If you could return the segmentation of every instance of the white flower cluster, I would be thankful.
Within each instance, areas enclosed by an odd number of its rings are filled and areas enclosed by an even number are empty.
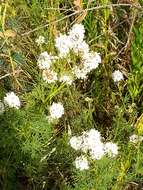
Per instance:
[[[84,170],[89,169],[89,166],[88,161],[86,157],[82,155],[82,156],[76,158],[75,163],[76,168],[80,170]]]
[[[67,35],[65,34],[60,34],[55,40],[55,47],[57,48],[58,52],[58,56],[53,56],[49,54],[46,52],[44,52],[39,55],[38,62],[39,69],[43,70],[43,79],[48,83],[50,83],[54,82],[58,80],[58,75],[59,74],[59,82],[63,82],[69,85],[71,85],[74,79],[85,79],[87,78],[87,74],[98,67],[99,63],[101,63],[101,58],[98,52],[90,52],[89,47],[89,45],[85,42],[84,38],[85,32],[84,26],[81,24],[75,24],[70,30]],[[67,57],[68,55],[68,60],[70,60],[70,52],[72,52],[80,58],[78,65],[75,65],[78,63],[76,63],[70,68],[70,72],[68,69],[69,74],[64,74],[62,75],[59,73],[58,74],[55,72],[51,69],[53,63],[57,60],[59,60]],[[38,42],[43,38],[39,37],[40,38]]]
[[[4,98],[4,104],[10,107],[10,108],[14,108],[19,109],[21,105],[21,103],[19,97],[17,95],[16,96],[14,92],[9,92],[9,94],[8,92]]]
[[[45,43],[45,39],[44,36],[39,36],[35,41],[39,46]]]
[[[40,54],[37,62],[38,64],[39,69],[43,70],[42,71],[42,74],[43,80],[47,82],[48,83],[53,83],[58,80],[58,75],[56,72],[51,69],[52,64],[59,58],[55,56],[53,56],[49,54],[46,51]],[[65,82],[67,84],[71,84],[72,82],[72,77],[67,75],[66,74],[66,78],[65,75],[63,75],[59,80],[61,82]],[[69,80],[70,77],[70,82]]]
[[[81,24],[76,24],[70,29],[72,30],[70,30],[68,35],[64,34],[60,34],[60,36],[55,39],[55,45],[59,52],[59,56],[62,57],[66,57],[67,55],[70,51],[71,50],[76,53],[80,52],[82,53],[87,52],[87,53],[89,52],[89,48],[88,44],[84,41],[84,37],[85,31],[84,26]]]
[[[114,82],[118,82],[124,79],[123,75],[119,70],[115,70],[112,74],[112,79],[113,77]]]
[[[49,109],[50,114],[51,115],[47,118],[52,121],[53,120],[61,118],[64,113],[64,108],[62,104],[63,103],[58,102],[60,103],[57,103],[53,102]]]
[[[71,45],[71,42],[67,35],[63,34],[60,34],[59,37],[58,36],[55,40],[55,47],[58,49],[59,53],[59,57],[64,57],[69,53]]]
[[[130,142],[135,144],[143,141],[143,137],[141,136],[139,136],[135,134],[131,135],[129,138]]]
[[[50,55],[45,51],[46,52],[44,52],[39,55],[38,62],[39,69],[44,69],[42,70],[46,69],[49,69],[53,61],[55,61],[55,57]]]
[[[57,73],[52,70],[50,70],[46,69],[48,70],[43,70],[42,77],[44,78],[42,79],[49,83],[51,83],[58,80],[57,75]]]
[[[101,137],[100,133],[96,130],[94,129],[92,129],[88,131],[82,133],[82,135],[77,137],[75,136],[71,137],[70,142],[71,147],[77,151],[79,150],[83,152],[84,153],[89,153],[90,157],[94,160],[100,160],[104,155],[108,155],[110,157],[116,157],[114,156],[118,155],[118,146],[115,144],[111,142],[104,143],[101,141]],[[81,160],[81,170],[82,170],[84,165],[83,162],[85,162],[86,163],[85,158],[86,160],[85,156],[84,159],[78,159],[74,162],[76,162],[76,166],[78,165],[77,169],[78,168],[80,168],[80,161],[78,160]],[[87,169],[87,166],[88,164],[85,164],[85,169]]]
[[[19,109],[21,105],[21,102],[18,96],[13,92],[10,92],[6,93],[6,94],[4,98],[3,103],[0,99],[0,114],[2,114],[5,110],[5,106],[7,106],[11,108],[14,108]]]

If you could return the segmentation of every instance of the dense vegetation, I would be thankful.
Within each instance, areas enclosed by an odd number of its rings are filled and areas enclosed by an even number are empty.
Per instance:
[[[0,6],[0,117],[0,189],[5,190],[100,190],[143,190],[143,114],[143,16],[143,0],[137,1],[81,0],[70,1],[62,0],[2,0]],[[61,34],[69,34],[70,29],[76,24],[81,24],[85,29],[84,39],[89,45],[90,51],[94,52],[98,52],[101,58],[101,63],[95,68],[88,73],[87,77],[80,79],[73,76],[71,84],[56,80],[50,83],[44,80],[44,76],[49,79],[53,75],[50,73],[43,74],[43,70],[39,68],[38,62],[40,54],[45,51],[54,56],[58,56],[58,51],[55,45],[55,39]],[[101,134],[103,142],[114,142],[118,147],[118,154],[112,157],[108,156],[104,156],[100,159],[92,159],[87,152],[85,154],[89,163],[88,169],[81,170],[75,166],[75,160],[82,154],[82,150],[75,150],[70,144],[70,139],[74,136],[79,136],[92,129],[97,130]],[[71,50],[67,56],[58,58],[52,66],[55,72],[61,76],[69,72],[73,74],[72,67],[77,66],[82,61],[82,57]],[[64,108],[64,112],[52,122],[49,116],[53,102],[59,102]],[[9,105],[6,97],[8,92],[14,92],[19,99],[19,105],[15,108]],[[115,81],[113,74],[118,69],[121,73],[121,80]],[[44,37],[43,43],[38,41],[40,35]],[[131,139],[131,135],[137,135],[135,139]]]

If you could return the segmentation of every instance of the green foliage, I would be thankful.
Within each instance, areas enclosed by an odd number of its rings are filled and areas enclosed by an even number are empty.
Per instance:
[[[44,163],[41,162],[42,157],[45,155],[46,147],[48,148],[48,144],[53,133],[51,127],[48,123],[44,115],[40,115],[26,111],[12,110],[7,110],[4,114],[0,116],[0,121],[1,125],[0,130],[1,134],[0,147],[1,151],[0,156],[2,158],[1,162],[2,180],[1,185],[6,189],[11,189],[14,185],[15,181],[13,181],[13,177],[16,181],[21,175],[26,175],[29,177],[33,177],[37,175],[40,171]],[[20,169],[24,172],[19,173]]]
[[[134,28],[135,37],[133,42],[132,43],[131,60],[132,58],[131,73],[129,74],[128,83],[128,89],[133,102],[135,101],[140,102],[141,102],[142,97],[142,93],[143,85],[142,87],[143,81],[143,77],[142,79],[143,71],[143,63],[142,65],[143,59],[143,48],[142,44],[143,44],[142,38],[143,32],[143,26],[142,24],[136,28]]]

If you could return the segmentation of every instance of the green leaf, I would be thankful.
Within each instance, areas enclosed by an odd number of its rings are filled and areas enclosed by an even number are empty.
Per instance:
[[[12,55],[13,60],[18,64],[24,64],[26,60],[25,61],[25,57],[21,54],[23,53],[20,53],[14,52]]]

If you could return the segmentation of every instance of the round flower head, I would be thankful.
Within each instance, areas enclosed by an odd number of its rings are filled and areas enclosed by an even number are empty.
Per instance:
[[[84,133],[83,135],[86,137],[84,138],[85,140],[84,144],[86,144],[90,150],[91,149],[95,147],[94,146],[97,144],[100,144],[101,142],[101,137],[100,133],[96,130],[94,129],[93,129],[89,130],[89,131]]]
[[[92,148],[91,147],[90,154],[92,159],[99,160],[105,155],[104,144],[101,142],[97,143],[95,143]]]
[[[94,129],[92,129],[88,131],[83,133],[82,137],[83,139],[82,150],[83,152],[87,152],[89,151],[92,158],[93,159],[101,159],[104,154],[104,147],[102,142],[101,141],[101,137],[100,133],[96,130]]]
[[[87,69],[85,70],[88,70],[89,73],[90,71],[97,68],[99,64],[100,62],[101,64],[101,59],[100,55],[96,52],[92,53],[94,52],[90,53],[88,53],[84,55],[84,59],[83,63],[85,68]]]
[[[79,43],[75,43],[73,46],[73,51],[74,53],[83,55],[88,53],[89,51],[89,45],[84,41],[83,41]]]
[[[82,170],[86,170],[89,169],[88,161],[86,157],[84,156],[79,156],[81,157],[77,157],[75,161],[75,164],[76,168],[82,171]]]
[[[118,70],[117,70],[112,73],[112,77],[114,81],[114,82],[118,82],[124,79],[123,74]]]
[[[60,57],[64,57],[67,56],[68,52],[69,53],[71,46],[71,42],[68,36],[63,34],[59,34],[61,35],[59,36],[55,39],[55,46],[58,50],[60,54],[59,55]]]
[[[85,30],[83,25],[81,24],[74,24],[72,28],[69,32],[69,37],[72,42],[73,46],[76,44],[81,43],[83,41],[84,37]]]
[[[111,142],[108,142],[106,143],[104,149],[105,147],[105,151],[109,156],[110,157],[116,157],[114,156],[118,155],[118,146],[115,144]]]
[[[135,134],[131,135],[133,136],[130,136],[129,140],[130,138],[130,142],[135,143],[135,144],[139,142],[143,141],[143,137],[141,136],[139,136]]]
[[[64,113],[64,108],[62,104],[61,103],[57,103],[53,102],[50,108],[50,114],[51,118],[56,119],[57,119],[61,118]]]
[[[75,75],[77,79],[86,79],[87,77],[88,71],[84,68],[80,69],[79,67],[75,66],[73,70],[73,72]]]
[[[44,52],[40,54],[38,59],[38,63],[39,69],[49,69],[52,63],[52,61],[54,61],[55,60],[53,56],[50,55],[46,52]]]
[[[56,81],[57,79],[57,73],[51,70],[43,70],[42,76],[44,81],[46,81],[48,83],[52,83]]]
[[[73,136],[72,138],[71,136],[70,143],[71,147],[76,150],[80,150],[82,146],[82,137],[78,136],[80,137]]]
[[[45,43],[45,39],[44,36],[40,36],[34,41],[39,45],[40,45],[44,43]]]
[[[17,97],[14,92],[9,92],[9,94],[8,92],[4,98],[4,103],[10,107],[10,108],[14,108],[18,109],[21,105],[18,95]]]

